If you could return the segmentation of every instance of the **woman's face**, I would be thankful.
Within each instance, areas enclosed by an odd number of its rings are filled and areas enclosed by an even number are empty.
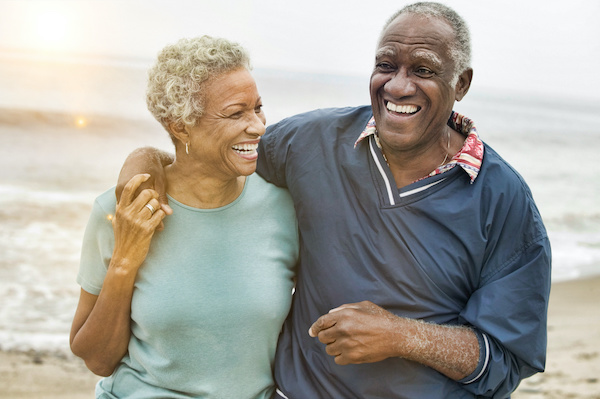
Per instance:
[[[196,161],[202,164],[202,168],[216,177],[227,179],[253,174],[256,168],[257,148],[260,138],[265,132],[266,119],[262,110],[262,102],[257,89],[255,81],[248,70],[244,68],[240,69],[218,76],[206,84],[205,111],[198,124],[193,127],[186,127],[190,137],[189,155],[182,155],[194,157]]]

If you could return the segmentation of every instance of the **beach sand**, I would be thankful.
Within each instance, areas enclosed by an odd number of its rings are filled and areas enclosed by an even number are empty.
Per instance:
[[[546,372],[524,380],[512,398],[519,399],[531,399],[544,398],[557,399],[572,398],[583,399],[600,398],[600,319],[598,315],[598,300],[600,296],[600,277],[553,284],[549,312],[548,355]],[[73,399],[93,397],[94,385],[98,378],[88,371],[79,359],[69,356],[57,356],[48,354],[0,352],[0,397],[7,398],[52,399],[56,398]]]
[[[513,397],[517,399],[556,399],[573,398],[600,399],[600,318],[599,314],[600,286],[600,277],[553,284],[550,297],[548,331],[548,343],[546,371],[523,381]]]

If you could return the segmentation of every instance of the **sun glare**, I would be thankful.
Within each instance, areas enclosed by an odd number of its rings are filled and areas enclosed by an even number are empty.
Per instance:
[[[78,117],[77,119],[76,117],[75,123],[78,128],[82,128],[86,127],[88,122],[87,121],[84,117]]]
[[[67,30],[67,18],[61,13],[54,11],[47,11],[38,16],[36,25],[38,37],[42,43],[44,43],[46,47],[54,47],[58,45],[66,38]]]

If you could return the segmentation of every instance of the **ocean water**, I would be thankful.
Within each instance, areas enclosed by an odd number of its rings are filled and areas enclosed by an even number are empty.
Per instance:
[[[128,153],[139,146],[148,145],[169,150],[171,146],[166,134],[145,109],[144,96],[146,60],[64,59],[57,61],[24,54],[0,54],[0,167],[5,172],[0,177],[0,329],[0,349],[50,351],[68,354],[68,335],[79,292],[75,281],[83,232],[94,197],[115,183],[121,164]],[[491,91],[477,87],[476,81],[470,93],[455,109],[474,120],[482,137],[510,162],[528,182],[549,232],[553,250],[553,282],[600,274],[600,183],[595,173],[600,145],[600,105],[570,100]],[[272,123],[286,116],[320,107],[368,104],[368,77],[332,76],[258,69],[254,71],[265,106],[268,122]]]

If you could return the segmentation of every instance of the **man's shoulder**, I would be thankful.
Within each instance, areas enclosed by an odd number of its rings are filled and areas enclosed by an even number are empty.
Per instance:
[[[367,105],[362,106],[347,107],[335,108],[326,108],[318,109],[298,114],[284,119],[268,127],[267,132],[285,129],[301,128],[311,126],[324,126],[344,124],[350,123],[357,119],[366,119],[365,124],[372,114],[371,107]]]
[[[516,169],[488,144],[484,142],[484,157],[482,166],[486,172],[488,181],[491,177],[493,186],[499,184],[497,183],[503,182],[506,184],[518,184],[516,185],[526,184],[523,178]]]
[[[483,193],[488,196],[502,198],[505,203],[509,198],[512,203],[520,203],[521,208],[527,204],[530,206],[535,206],[535,202],[528,184],[518,171],[501,156],[491,147],[485,143],[485,148],[484,157],[482,165],[482,172],[484,173],[483,182]]]

